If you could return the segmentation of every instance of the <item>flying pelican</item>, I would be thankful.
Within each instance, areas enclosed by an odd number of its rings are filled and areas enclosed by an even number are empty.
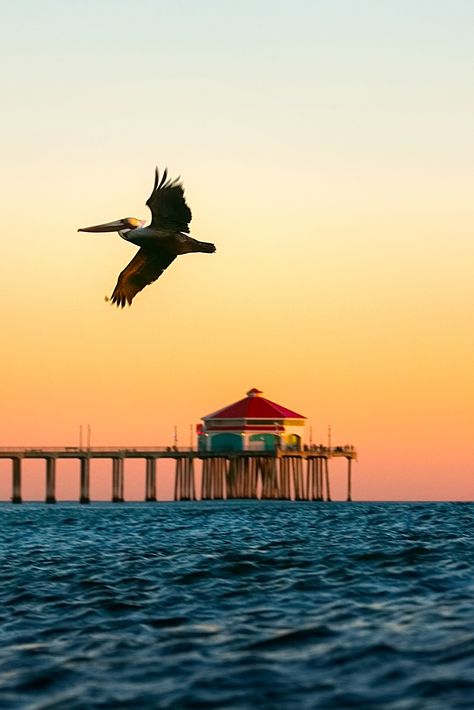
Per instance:
[[[152,214],[151,225],[144,227],[146,221],[130,217],[99,225],[79,229],[78,231],[96,233],[117,231],[122,238],[140,247],[138,251],[128,265],[120,274],[110,300],[119,307],[124,307],[126,303],[130,304],[137,293],[160,277],[163,272],[174,260],[179,255],[194,252],[212,253],[216,251],[215,244],[199,241],[190,236],[188,228],[192,215],[184,197],[184,189],[178,178],[174,180],[167,180],[168,173],[166,168],[161,177],[156,167],[154,186],[151,194],[146,203]]]

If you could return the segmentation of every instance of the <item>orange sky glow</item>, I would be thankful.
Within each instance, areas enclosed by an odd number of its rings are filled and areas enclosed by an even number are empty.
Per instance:
[[[353,444],[360,454],[354,468],[353,498],[360,500],[473,500],[474,328],[472,170],[473,148],[472,45],[468,30],[474,20],[472,3],[362,3],[308,3],[174,3],[57,3],[47,0],[40,7],[31,2],[10,5],[1,34],[0,55],[11,71],[2,89],[7,99],[1,134],[2,225],[0,446],[76,446],[80,427],[91,427],[91,445],[169,445],[177,427],[179,443],[186,447],[199,418],[242,397],[256,386],[270,399],[307,416],[314,441],[326,443],[329,424],[334,444]],[[104,301],[136,249],[113,234],[78,234],[77,228],[126,216],[149,217],[144,203],[151,189],[155,163],[182,177],[193,216],[191,234],[218,247],[216,255],[198,254],[180,257],[157,282],[137,296],[131,308],[119,311]],[[30,461],[24,465],[23,493],[26,500],[44,498],[44,465]],[[77,499],[80,475],[72,463],[59,464],[58,498]],[[91,493],[94,500],[110,498],[110,465],[93,463]],[[126,498],[143,499],[144,468],[139,461],[126,468]],[[335,499],[345,497],[345,465],[334,460],[331,465]],[[0,461],[0,501],[11,496],[10,462]],[[172,468],[164,463],[158,486],[161,499],[172,496]],[[131,26],[139,27],[135,43],[130,41]]]

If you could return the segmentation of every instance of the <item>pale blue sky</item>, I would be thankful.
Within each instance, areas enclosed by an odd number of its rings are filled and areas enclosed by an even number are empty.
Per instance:
[[[474,4],[466,0],[409,0],[257,1],[252,2],[208,1],[52,0],[7,2],[3,0],[0,36],[0,54],[3,67],[3,141],[7,157],[38,158],[47,146],[50,160],[101,161],[117,150],[131,151],[149,162],[150,153],[175,157],[179,165],[189,152],[212,160],[238,158],[244,151],[268,160],[274,153],[303,162],[319,157],[323,160],[395,159],[403,151],[412,151],[414,159],[432,159],[435,145],[440,157],[461,162],[471,153],[472,59]]]

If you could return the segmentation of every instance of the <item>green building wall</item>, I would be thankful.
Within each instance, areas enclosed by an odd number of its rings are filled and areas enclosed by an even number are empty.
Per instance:
[[[265,434],[255,434],[250,436],[249,440],[251,444],[259,443],[263,443],[262,451],[275,451],[278,441],[278,437],[273,434]]]
[[[215,452],[223,452],[242,451],[242,436],[239,434],[223,433],[214,435],[210,439],[210,445],[209,450]]]

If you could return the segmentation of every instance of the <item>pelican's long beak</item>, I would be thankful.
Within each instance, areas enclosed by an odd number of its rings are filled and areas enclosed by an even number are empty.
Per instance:
[[[131,225],[129,223],[129,218],[124,218],[126,219],[121,219],[99,225],[82,228],[78,229],[79,232],[99,233],[104,232],[109,232],[118,231],[131,228]]]

